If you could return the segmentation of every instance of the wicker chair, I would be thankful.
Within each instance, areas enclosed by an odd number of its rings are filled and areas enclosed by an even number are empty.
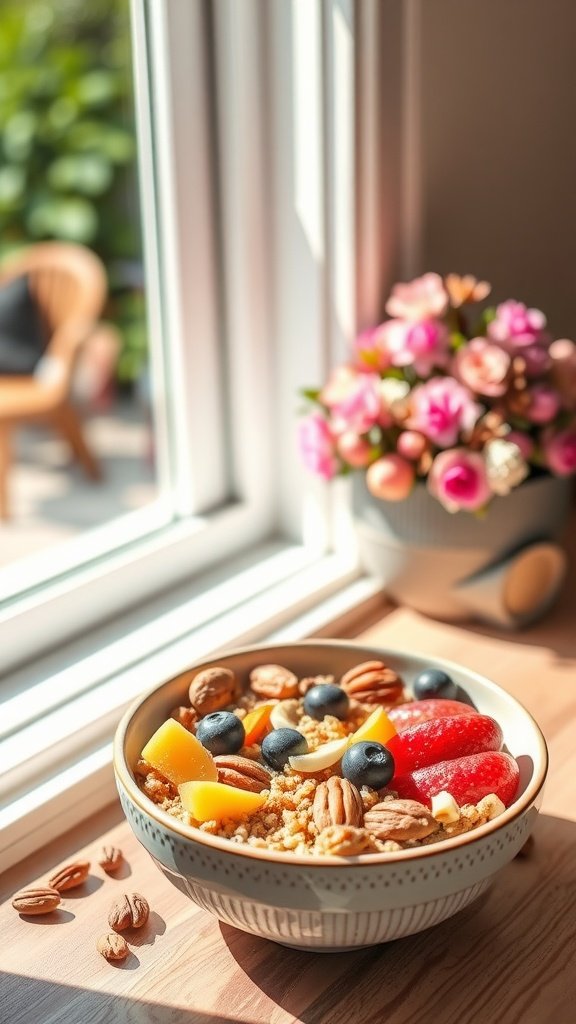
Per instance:
[[[11,465],[12,433],[19,425],[33,421],[46,421],[67,439],[74,455],[90,478],[96,480],[101,477],[100,466],[87,444],[78,414],[72,403],[71,396],[74,366],[81,347],[99,328],[98,323],[107,295],[106,273],[100,259],[88,249],[72,243],[48,242],[36,244],[3,265],[0,271],[0,284],[24,274],[28,274],[30,290],[38,306],[48,340],[46,349],[32,376],[0,376],[0,518],[5,519],[9,517],[8,480]]]

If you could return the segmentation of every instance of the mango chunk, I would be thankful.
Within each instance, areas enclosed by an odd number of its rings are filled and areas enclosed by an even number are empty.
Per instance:
[[[141,757],[176,786],[191,780],[217,780],[217,769],[211,754],[192,733],[188,732],[180,723],[172,718],[163,723],[143,748]]]
[[[195,820],[201,822],[229,818],[237,820],[260,809],[266,801],[267,793],[255,793],[238,789],[229,785],[212,781],[191,781],[180,784],[178,788],[183,806],[192,816]]]
[[[362,741],[369,742],[377,742],[384,745],[396,734],[397,730],[382,706],[378,706],[370,715],[360,727],[350,738],[349,745]]]
[[[249,746],[260,741],[268,730],[272,710],[277,705],[269,704],[264,704],[248,713],[243,720],[245,735],[244,745]]]

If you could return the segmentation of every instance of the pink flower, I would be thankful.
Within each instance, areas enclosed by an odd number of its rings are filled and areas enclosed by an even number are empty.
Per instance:
[[[382,412],[382,401],[379,390],[380,380],[378,375],[365,373],[359,375],[346,395],[331,405],[331,425],[334,435],[350,431],[361,436],[378,423]]]
[[[438,454],[434,459],[428,478],[428,490],[450,513],[462,509],[473,511],[486,505],[492,496],[482,455],[463,448],[455,448]]]
[[[496,317],[488,326],[488,334],[491,339],[511,349],[530,345],[542,339],[546,321],[545,315],[538,309],[529,309],[522,303],[515,300],[509,300],[497,306]]]
[[[460,432],[470,430],[483,411],[483,407],[474,402],[470,391],[452,377],[435,377],[414,389],[411,396],[411,413],[406,425],[413,429],[418,430],[439,447],[446,448],[456,444]]]
[[[367,466],[373,456],[373,447],[368,440],[351,431],[346,431],[338,436],[336,443],[338,453],[344,462],[353,467],[358,468]]]
[[[526,418],[533,423],[540,424],[550,423],[556,416],[560,408],[561,402],[560,397],[556,389],[549,385],[545,384],[537,384],[528,389],[528,394],[530,399],[530,403],[526,411]]]
[[[546,464],[555,475],[562,476],[569,476],[576,473],[576,424],[556,433],[545,432],[543,439],[543,448]]]
[[[386,312],[392,317],[398,317],[413,321],[420,321],[444,316],[448,305],[448,296],[441,277],[434,273],[429,273],[408,283],[399,283],[394,286],[390,297],[386,305]]]
[[[511,360],[508,354],[499,346],[492,344],[482,337],[478,337],[473,339],[457,351],[454,361],[455,375],[472,391],[485,396],[495,397],[503,395],[507,389],[507,376],[510,368]]]
[[[391,356],[387,346],[386,337],[386,325],[382,324],[372,328],[368,329],[360,333],[354,341],[354,349],[356,354],[358,369],[362,371],[385,371],[390,366]]]
[[[407,461],[395,453],[391,453],[382,456],[370,465],[366,474],[366,481],[369,491],[380,500],[389,501],[400,501],[405,499],[412,489],[415,479],[414,467]]]
[[[524,362],[526,376],[532,378],[541,377],[551,368],[552,360],[548,349],[544,346],[535,344],[522,348],[521,358]]]
[[[332,478],[337,472],[338,464],[335,454],[334,439],[327,422],[320,413],[312,413],[298,424],[298,441],[303,462],[308,469],[327,480]]]
[[[433,320],[415,322],[398,320],[390,320],[386,325],[386,340],[392,364],[396,366],[413,366],[418,376],[428,377],[434,367],[443,367],[447,364],[449,338],[447,329],[443,323]]]

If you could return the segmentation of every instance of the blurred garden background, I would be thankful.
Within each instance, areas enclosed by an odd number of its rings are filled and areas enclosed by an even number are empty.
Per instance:
[[[21,530],[23,553],[52,541],[35,539],[38,524],[63,525],[62,535],[102,522],[152,499],[154,493],[151,424],[145,397],[148,347],[139,199],[131,47],[129,0],[0,0],[0,264],[19,249],[48,240],[78,243],[91,249],[103,261],[108,281],[108,297],[102,316],[118,330],[119,346],[106,378],[91,381],[89,351],[82,365],[83,414],[103,468],[103,481],[97,486],[84,481],[65,451],[53,448],[60,443],[36,428],[24,431],[16,459],[12,524],[0,526],[0,564],[6,560],[6,529]],[[62,472],[56,504],[41,497],[51,493],[59,467]],[[128,499],[117,487],[124,479],[134,488]]]

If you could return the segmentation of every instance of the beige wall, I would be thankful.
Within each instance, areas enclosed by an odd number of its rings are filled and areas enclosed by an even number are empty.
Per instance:
[[[576,0],[420,0],[421,32],[421,178],[422,226],[418,272],[429,269],[474,273],[492,280],[495,300],[511,296],[544,309],[556,333],[576,337]]]

